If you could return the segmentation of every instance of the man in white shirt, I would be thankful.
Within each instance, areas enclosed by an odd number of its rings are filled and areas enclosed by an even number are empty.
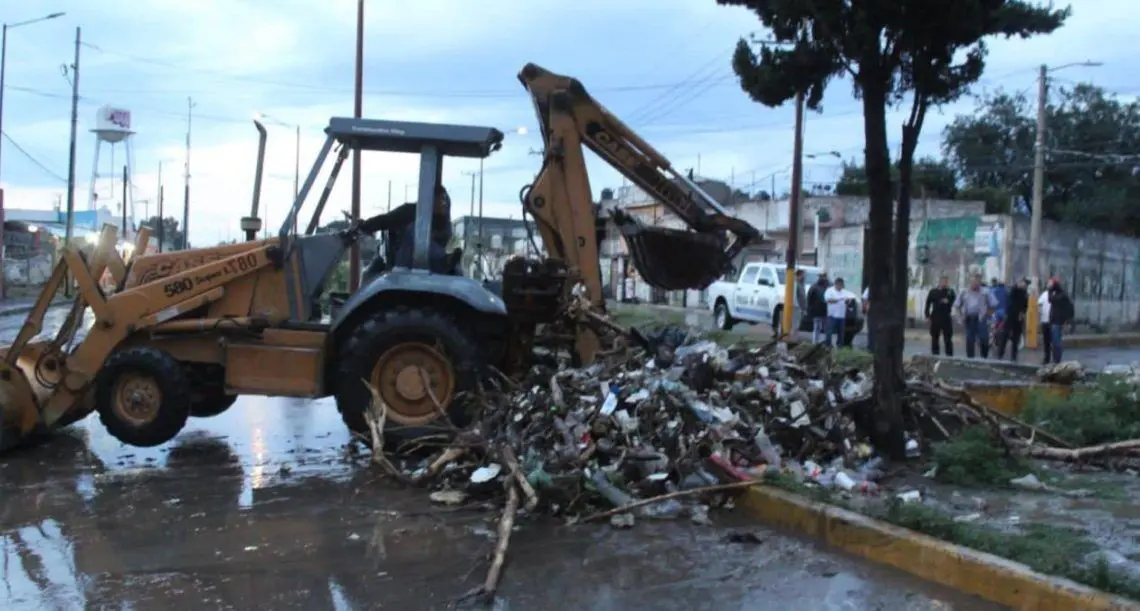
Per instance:
[[[1052,334],[1050,324],[1051,304],[1049,298],[1049,288],[1048,284],[1038,297],[1039,327],[1042,337],[1042,344],[1044,357],[1043,364],[1049,364],[1053,353],[1052,347]]]
[[[868,311],[869,311],[870,295],[869,286],[866,286],[862,294],[862,311],[864,318],[864,326],[867,336],[867,351],[873,351],[873,338],[869,322]]]
[[[824,297],[827,307],[827,318],[825,338],[824,343],[829,346],[833,345],[832,338],[833,334],[837,336],[838,343],[842,345],[845,328],[848,301],[855,298],[854,294],[844,288],[844,282],[842,278],[836,278],[834,284],[825,291]]]

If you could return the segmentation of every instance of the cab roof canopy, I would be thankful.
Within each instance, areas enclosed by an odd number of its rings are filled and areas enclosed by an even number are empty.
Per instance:
[[[483,158],[500,148],[504,135],[500,130],[488,127],[411,122],[341,117],[332,117],[325,131],[327,135],[348,146],[368,151],[412,153],[419,154],[424,146],[433,146],[444,156]]]

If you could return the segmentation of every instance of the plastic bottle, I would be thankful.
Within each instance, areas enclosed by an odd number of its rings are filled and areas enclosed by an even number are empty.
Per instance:
[[[768,465],[777,469],[781,468],[782,462],[779,450],[772,442],[764,431],[760,429],[754,437],[754,442],[760,451],[763,458]]]

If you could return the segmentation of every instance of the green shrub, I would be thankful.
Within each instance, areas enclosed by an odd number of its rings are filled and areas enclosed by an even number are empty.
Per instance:
[[[1008,486],[1010,480],[1025,474],[1030,469],[1013,456],[1007,455],[1003,448],[999,447],[985,427],[972,427],[962,431],[960,435],[951,440],[934,444],[933,457],[937,466],[936,479],[945,483],[966,486],[1000,485]]]
[[[1042,392],[1034,392],[1028,399],[1023,415],[1025,420],[1075,445],[1081,446],[1120,441],[1140,437],[1140,402],[1135,388],[1122,376],[1101,375],[1093,386],[1074,389],[1069,397],[1065,398]]]

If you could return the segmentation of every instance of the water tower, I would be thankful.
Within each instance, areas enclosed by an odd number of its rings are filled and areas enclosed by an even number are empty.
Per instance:
[[[97,210],[101,202],[107,204],[110,209],[119,211],[117,225],[121,225],[124,218],[127,222],[127,227],[120,227],[120,237],[127,238],[134,224],[133,195],[131,185],[133,181],[133,150],[130,137],[135,133],[131,129],[131,112],[125,109],[106,105],[97,110],[96,127],[91,130],[95,137],[93,168],[90,182],[89,205],[88,209],[93,211]],[[103,143],[110,144],[111,170],[109,177],[110,186],[106,191],[105,195],[101,200],[96,189],[99,176],[99,163]],[[126,191],[120,194],[120,198],[116,202],[114,185],[122,182],[122,166],[115,163],[115,146],[120,143],[124,144],[125,154],[124,164],[127,169]],[[125,212],[122,207],[124,201],[126,205]]]

